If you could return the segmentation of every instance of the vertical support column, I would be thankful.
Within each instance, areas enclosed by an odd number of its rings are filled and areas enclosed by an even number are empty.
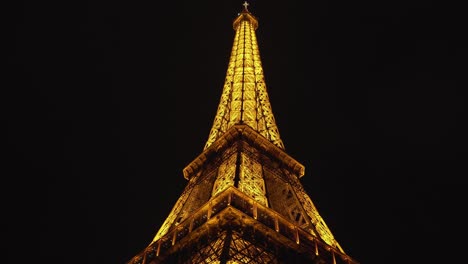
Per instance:
[[[159,256],[160,252],[161,244],[161,239],[159,239],[156,253],[156,256]]]
[[[234,182],[234,187],[241,189],[239,187],[241,168],[241,161],[242,163],[241,156],[241,150],[239,144],[237,144],[236,163],[235,171]]]
[[[299,244],[300,243],[298,230],[297,226],[294,227],[295,231],[295,239],[297,244]]]
[[[193,229],[193,224],[194,218],[192,217],[190,221],[189,228],[189,233],[191,233]]]
[[[317,242],[317,240],[318,239],[314,238],[315,246],[315,255],[318,256],[319,254]]]
[[[227,232],[220,257],[220,264],[227,264],[230,259],[229,253],[230,249],[230,246],[232,242],[232,231],[233,230],[229,229],[225,232]]]
[[[175,229],[173,234],[172,241],[172,245],[175,245],[177,233],[177,229]]]
[[[257,202],[254,201],[253,204],[253,218],[256,219],[257,219]]]
[[[275,215],[275,219],[274,217],[275,223],[275,231],[278,232],[279,232],[279,228],[278,217],[276,213]]]
[[[211,217],[212,211],[212,203],[210,199],[209,205],[207,211],[208,209],[207,214],[207,219],[208,221]]]

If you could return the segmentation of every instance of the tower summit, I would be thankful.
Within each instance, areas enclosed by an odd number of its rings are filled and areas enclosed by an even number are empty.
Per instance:
[[[163,224],[149,245],[130,260],[127,264],[188,263],[273,263],[358,264],[355,260],[348,256],[334,237],[299,181],[304,174],[304,166],[286,153],[274,118],[267,91],[255,32],[258,27],[258,20],[248,9],[248,3],[244,2],[242,10],[233,21],[235,34],[224,85],[216,114],[206,143],[202,153],[183,169],[183,175],[189,182]]]
[[[233,22],[233,26],[235,33],[233,46],[220,101],[215,118],[205,149],[218,139],[230,128],[235,125],[243,124],[247,125],[254,130],[280,148],[284,149],[270,104],[264,78],[263,70],[255,32],[258,26],[257,18],[252,15],[247,9],[248,3],[244,2],[244,9]]]

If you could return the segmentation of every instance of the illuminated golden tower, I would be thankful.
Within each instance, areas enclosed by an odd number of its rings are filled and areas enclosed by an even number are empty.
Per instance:
[[[303,188],[299,180],[304,174],[304,166],[286,153],[272,111],[266,88],[255,31],[258,26],[258,19],[250,13],[245,2],[243,9],[233,21],[235,35],[223,89],[216,115],[203,152],[184,169],[183,173],[188,183],[169,215],[149,245],[127,263],[129,264],[188,263],[279,263],[354,264],[358,263],[346,254],[334,237]]]

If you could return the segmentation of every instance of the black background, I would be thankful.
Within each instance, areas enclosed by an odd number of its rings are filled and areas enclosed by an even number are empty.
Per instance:
[[[6,50],[8,65],[1,91],[4,142],[2,163],[5,242],[8,246],[8,263],[124,263],[148,245],[169,213],[186,184],[181,171],[203,150],[217,109],[233,41],[232,21],[241,9],[242,1],[113,1],[66,2],[17,1],[4,9],[8,19],[4,42],[11,44]],[[259,20],[257,37],[272,109],[287,153],[304,165],[306,170],[302,183],[337,240],[348,254],[364,264],[409,263],[442,263],[465,258],[461,249],[464,225],[466,161],[466,34],[464,9],[451,3],[434,1],[287,1],[250,1],[249,9]]]

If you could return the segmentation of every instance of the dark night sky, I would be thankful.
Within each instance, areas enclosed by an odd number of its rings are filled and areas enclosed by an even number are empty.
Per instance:
[[[47,3],[40,1],[16,1],[9,14],[7,59],[8,64],[1,96],[4,148],[2,162],[4,217],[7,222],[8,263],[29,263],[33,257],[39,263],[99,263],[122,264],[148,245],[169,213],[186,184],[181,171],[203,150],[218,105],[234,35],[232,21],[241,9],[241,0],[217,1],[104,1]],[[272,108],[287,152],[307,168],[302,182],[328,226],[347,253],[364,264],[413,263],[446,263],[463,255],[459,238],[463,236],[460,208],[466,208],[466,94],[466,27],[462,26],[466,16],[461,7],[430,1],[295,1],[281,1],[252,0],[249,10],[260,19],[257,36]]]

